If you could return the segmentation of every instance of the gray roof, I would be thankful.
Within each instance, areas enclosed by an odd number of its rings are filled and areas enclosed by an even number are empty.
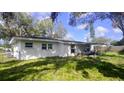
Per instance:
[[[86,44],[86,42],[77,41],[71,40],[63,40],[58,38],[54,38],[42,37],[24,37],[20,36],[22,37],[14,37],[10,40],[10,44],[14,43],[16,40],[24,40],[37,41],[43,41],[56,42],[64,43],[68,43],[81,44]]]

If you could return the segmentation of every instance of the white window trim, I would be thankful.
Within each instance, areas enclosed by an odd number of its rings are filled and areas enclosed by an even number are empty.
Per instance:
[[[52,50],[53,48],[53,44],[49,43],[42,43],[41,45],[41,49],[44,50]],[[42,45],[45,44],[46,44],[46,49],[42,49]],[[51,44],[52,45],[52,49],[49,49],[48,45]]]
[[[33,42],[25,42],[24,45],[25,43],[25,48],[33,48]],[[26,47],[26,43],[32,43],[32,47]]]
[[[47,45],[47,49],[50,50],[52,50],[53,49],[53,44],[49,43]],[[49,49],[49,44],[51,44],[52,45],[52,49]]]
[[[42,43],[41,45],[41,49],[44,50],[48,50],[47,47],[47,43]],[[44,44],[46,44],[46,49],[43,49],[42,46]]]

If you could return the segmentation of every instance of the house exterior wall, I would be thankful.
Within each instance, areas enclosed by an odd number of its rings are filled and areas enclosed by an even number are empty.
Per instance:
[[[16,42],[15,42],[12,47],[13,47],[12,51],[13,49],[13,56],[17,58],[18,59],[20,59],[20,55],[21,45],[20,41]]]
[[[75,45],[75,53],[71,53],[71,44],[65,43],[51,42],[45,41],[47,42],[41,41],[43,42],[39,41],[34,41],[26,40],[28,41],[24,40],[19,40],[19,41],[14,43],[13,46],[13,56],[17,58],[17,59],[24,60],[32,59],[37,58],[44,57],[42,58],[46,57],[59,56],[61,57],[74,56],[77,54],[82,52],[83,51],[82,47],[84,46],[80,45]],[[46,44],[44,43],[48,44],[52,44],[53,49],[52,47],[52,49],[42,50],[42,44]],[[25,43],[33,43],[33,47],[31,48],[29,48],[25,47]]]
[[[13,53],[14,57],[16,57],[18,59],[25,60],[37,58],[43,57],[44,59],[44,57],[59,56],[61,57],[72,56],[76,55],[78,51],[79,52],[80,52],[80,48],[79,50],[77,45],[76,48],[76,53],[74,54],[75,53],[71,53],[70,44],[61,43],[51,42],[46,42],[32,41],[19,41],[15,43],[13,47]],[[53,48],[53,49],[42,50],[42,46],[41,48],[42,43],[51,44],[52,44]],[[27,43],[31,42],[33,43],[33,47],[31,48],[29,48],[25,47],[25,43],[27,42],[29,42]]]
[[[98,46],[102,47],[106,47],[106,45],[100,44],[101,45],[97,44],[88,44],[80,42],[68,41],[54,40],[40,39],[24,38],[12,38],[10,42],[11,45],[12,43],[13,49],[13,56],[17,58],[17,59],[24,60],[32,59],[36,58],[45,57],[58,56],[63,57],[70,56],[74,56],[78,54],[80,54],[84,52],[84,50],[89,49],[91,50],[89,51],[94,51],[95,47]],[[42,44],[46,44],[44,43],[48,44],[52,44],[53,49],[52,47],[52,49],[48,49],[44,50],[42,48]],[[33,43],[33,47],[25,47],[25,43]],[[74,49],[72,49],[72,52],[74,52],[74,53],[72,53],[71,52],[71,45],[75,45],[75,52],[74,51]]]
[[[77,45],[77,53],[83,53],[84,52],[87,47],[88,49],[88,46],[83,44],[79,44],[81,45]]]
[[[27,59],[25,60],[30,59],[32,59],[42,57],[56,56],[58,56],[58,49],[59,51],[58,47],[60,46],[57,46],[57,43],[50,43],[51,44],[53,45],[53,49],[48,49],[50,50],[46,49],[48,50],[42,50],[42,43],[44,43],[48,44],[49,42],[38,42],[34,41],[36,42],[32,41],[33,45],[33,46],[34,47],[30,48],[25,47],[25,43],[30,41],[21,41],[21,59],[23,60]]]
[[[95,49],[95,47],[99,47],[104,48],[108,46],[106,45],[101,45],[95,44],[97,45],[91,45],[90,47],[90,51],[94,51]]]

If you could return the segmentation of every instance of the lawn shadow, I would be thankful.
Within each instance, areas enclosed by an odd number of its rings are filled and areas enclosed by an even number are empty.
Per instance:
[[[120,55],[110,54],[112,55],[104,55],[102,56],[109,57],[116,57],[123,58],[124,60],[124,56]]]
[[[124,55],[124,50],[123,48],[120,52],[119,50],[119,54]]]
[[[123,80],[124,80],[124,69],[120,68],[117,66],[105,61],[102,61],[102,59],[98,57],[96,58],[90,57],[86,58],[89,60],[81,60],[83,61],[80,60],[77,65],[76,68],[77,71],[82,70],[83,71],[86,69],[84,68],[89,68],[90,69],[94,68],[94,67],[98,69],[98,71],[104,75],[106,77],[116,77],[117,78],[118,77]]]
[[[4,65],[1,67],[8,67],[19,63],[23,61],[20,60],[11,60],[1,63],[0,64]]]
[[[87,57],[79,59],[74,57],[73,58],[69,57],[65,58],[61,57],[47,57],[49,58],[45,58],[40,60],[41,59],[36,60],[36,62],[30,62],[30,63],[28,62],[24,64],[15,66],[13,66],[10,68],[5,69],[1,70],[0,71],[0,78],[1,82],[3,79],[3,81],[8,80],[22,80],[20,79],[26,76],[29,76],[31,74],[35,74],[33,73],[39,74],[40,72],[41,76],[39,77],[41,77],[47,73],[49,73],[46,71],[53,71],[53,76],[55,73],[55,72],[70,62],[76,62],[76,69],[74,70],[78,71],[82,71],[82,76],[86,78],[89,78],[89,74],[86,70],[85,72],[85,68],[89,68],[90,69],[94,68],[94,67],[98,69],[98,71],[104,75],[106,77],[118,77],[123,80],[124,80],[124,69],[120,68],[117,66],[105,61],[101,61],[103,60],[99,57]],[[9,65],[19,64],[15,61],[9,61],[11,62],[3,63],[4,64],[9,67]],[[34,67],[38,67],[41,69],[34,69]],[[47,65],[52,65],[51,67]],[[17,61],[20,62],[22,61]]]
[[[31,63],[27,63],[23,65],[16,66],[6,69],[0,71],[0,79],[1,81],[8,80],[19,80],[25,76],[28,75],[35,73],[41,72],[39,73],[41,73],[48,70],[54,70],[55,73],[59,68],[60,68],[65,65],[68,59],[69,58],[55,57],[50,57],[48,58],[44,58],[44,60],[38,61]],[[17,64],[18,62],[22,62],[20,61],[15,62],[17,61],[9,61],[11,62],[2,63],[5,64],[7,66]],[[46,66],[45,68],[39,70],[33,69],[30,68],[36,67],[40,67],[41,66]],[[47,67],[48,63],[49,65],[52,64],[54,65],[55,66],[51,68]],[[45,74],[44,72],[43,74]],[[29,68],[31,69],[28,69]]]

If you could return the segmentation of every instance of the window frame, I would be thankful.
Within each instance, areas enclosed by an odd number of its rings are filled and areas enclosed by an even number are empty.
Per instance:
[[[49,50],[52,50],[53,48],[53,44],[49,43],[47,46],[48,51]],[[52,46],[49,46],[50,45]]]
[[[41,46],[42,51],[43,50],[47,50],[47,44],[46,43],[42,43]],[[46,45],[46,48],[43,48],[43,45]]]
[[[33,42],[25,42],[25,48],[33,48]],[[30,44],[31,44],[31,45],[30,46]]]
[[[76,46],[77,45],[73,44],[71,46],[71,53],[77,53],[76,52]],[[72,46],[73,46],[73,47],[72,48]],[[72,52],[72,51],[73,51],[74,52]]]

